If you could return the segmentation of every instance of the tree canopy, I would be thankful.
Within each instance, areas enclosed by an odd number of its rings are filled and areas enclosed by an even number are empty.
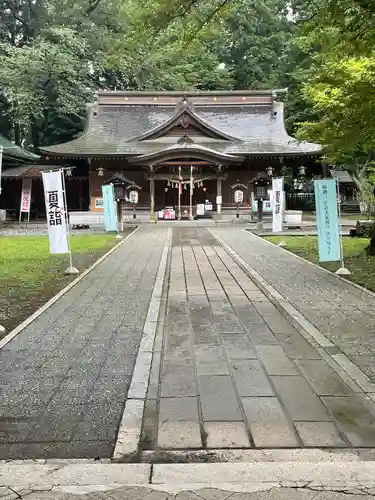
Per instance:
[[[284,77],[285,54],[294,24],[288,19],[283,0],[144,0],[59,0],[0,0],[1,25],[0,32],[0,132],[16,142],[33,148],[70,139],[83,129],[86,103],[92,100],[94,92],[101,89],[133,90],[214,89],[237,89],[278,87]]]

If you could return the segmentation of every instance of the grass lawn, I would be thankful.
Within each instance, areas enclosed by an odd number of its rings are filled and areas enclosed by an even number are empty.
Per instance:
[[[49,255],[49,248],[48,237],[40,236],[30,236],[12,237],[0,236],[0,322],[8,331],[16,326],[77,276],[64,276],[64,270],[69,266],[69,255]],[[98,235],[88,234],[86,235],[73,235],[71,239],[73,263],[81,272],[88,267],[113,246],[118,242],[113,235],[100,234]]]
[[[359,220],[361,221],[365,220],[369,220],[367,215],[363,214],[343,213],[341,215],[343,220],[350,220],[355,221],[355,222]],[[315,218],[316,214],[315,212],[304,211],[303,214],[303,219],[306,220],[310,220],[311,218]]]
[[[375,292],[375,257],[366,256],[365,249],[369,243],[369,239],[363,238],[353,238],[345,237],[343,241],[344,245],[345,267],[349,269],[352,274],[347,278],[354,282]],[[291,236],[285,237],[275,236],[271,236],[266,238],[277,245],[281,240],[286,243],[286,249],[300,256],[329,270],[334,272],[340,267],[340,263],[319,263],[318,259],[317,240],[317,236]]]

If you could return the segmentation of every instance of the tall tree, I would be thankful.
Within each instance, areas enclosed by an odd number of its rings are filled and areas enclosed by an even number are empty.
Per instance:
[[[375,10],[372,2],[365,0],[317,0],[312,15],[303,28],[301,41],[307,47],[317,47],[310,69],[306,72],[302,87],[302,94],[311,104],[316,114],[315,119],[303,122],[299,127],[299,134],[301,138],[316,140],[324,145],[327,160],[346,167],[366,202],[370,204],[375,202],[371,187],[374,181],[372,175],[375,158],[375,127],[373,119],[375,108],[375,95],[373,90],[375,83]],[[368,252],[375,254],[375,233]]]
[[[241,0],[231,9],[227,18],[221,25],[221,32],[215,37],[214,46],[220,54],[222,60],[234,75],[235,89],[268,88],[277,87],[280,82],[280,78],[283,73],[283,55],[291,36],[292,24],[288,18],[288,12],[285,0]]]

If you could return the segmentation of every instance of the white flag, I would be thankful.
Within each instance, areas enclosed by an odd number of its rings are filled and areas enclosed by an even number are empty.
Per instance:
[[[47,222],[50,247],[50,253],[55,254],[60,254],[69,253],[67,237],[67,231],[65,213],[65,208],[62,184],[62,170],[44,173],[42,173],[46,208]]]
[[[284,178],[272,178],[272,211],[273,215],[272,222],[272,232],[282,232],[283,216],[284,192]]]

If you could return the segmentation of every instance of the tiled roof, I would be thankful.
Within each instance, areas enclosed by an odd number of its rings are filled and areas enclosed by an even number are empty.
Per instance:
[[[3,152],[4,158],[8,157],[8,158],[16,160],[27,161],[37,161],[40,157],[14,144],[10,141],[4,137],[0,135],[0,146],[3,146]]]
[[[23,164],[8,168],[3,170],[2,175],[3,178],[10,178],[31,177],[29,178],[41,177],[41,172],[51,170],[57,166],[45,165]]]
[[[240,100],[232,101],[228,100],[207,102],[209,93],[193,102],[193,112],[196,118],[233,140],[221,140],[208,137],[190,137],[195,143],[225,155],[254,156],[278,155],[283,156],[318,155],[322,149],[319,145],[305,142],[300,142],[287,135],[284,124],[284,112],[283,103],[270,100],[271,92],[263,97],[249,97],[249,103]],[[152,130],[159,130],[163,123],[170,123],[172,116],[177,115],[176,106],[169,103],[148,101],[142,102],[142,94],[138,93],[137,104],[132,104],[131,100],[124,103],[118,98],[112,97],[117,93],[110,93],[111,99],[101,99],[91,117],[86,130],[79,138],[64,144],[42,148],[43,152],[48,155],[73,156],[133,156],[150,155],[157,152],[161,149],[170,147],[178,141],[178,137],[170,136],[152,140],[139,140]],[[221,99],[232,95],[229,93]],[[215,96],[210,98],[221,100]]]

